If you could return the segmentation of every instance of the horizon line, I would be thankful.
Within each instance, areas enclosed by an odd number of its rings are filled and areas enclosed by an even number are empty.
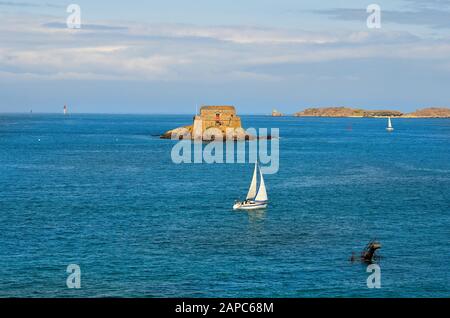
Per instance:
[[[397,111],[406,114],[418,111],[418,110],[430,108],[450,108],[449,106],[419,106],[414,110],[402,111],[391,109],[384,109],[380,108],[374,109],[366,109],[360,108],[353,106],[315,106],[311,107],[307,107],[292,113],[285,113],[276,108],[276,111],[281,113],[283,117],[295,116],[295,114],[309,109],[339,108],[343,107],[357,110],[374,111]],[[71,114],[88,115],[185,115],[194,116],[199,114],[199,112],[193,113],[182,112],[178,113],[147,112],[75,112],[69,111],[66,116]],[[57,114],[65,115],[63,111],[59,112],[45,111],[35,111],[31,109],[28,111],[0,111],[0,115],[17,114],[17,115],[22,114],[38,114],[59,115]],[[266,116],[275,117],[271,115],[275,109],[272,109],[272,111],[263,113],[257,112],[248,113],[248,112],[239,113],[238,116]]]

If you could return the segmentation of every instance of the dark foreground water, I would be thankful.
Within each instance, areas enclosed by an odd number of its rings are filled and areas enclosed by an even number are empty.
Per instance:
[[[300,297],[323,296],[391,297],[450,296],[450,120],[397,119],[393,121],[396,132],[387,134],[385,119],[353,119],[242,117],[245,127],[280,127],[280,169],[277,174],[265,176],[271,206],[264,212],[234,212],[231,208],[234,200],[246,194],[253,167],[249,164],[173,164],[169,155],[174,142],[154,137],[166,130],[191,122],[192,116],[34,115],[0,115],[0,297],[141,296],[145,297],[172,296],[246,296]],[[372,237],[381,241],[381,289],[368,289],[366,266],[348,262],[352,252],[359,252]],[[81,266],[81,289],[68,289],[66,268],[71,262]]]

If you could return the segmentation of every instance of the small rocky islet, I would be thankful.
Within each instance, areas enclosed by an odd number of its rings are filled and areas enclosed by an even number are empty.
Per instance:
[[[282,113],[275,109],[273,109],[272,114],[273,117],[282,117],[283,115]]]

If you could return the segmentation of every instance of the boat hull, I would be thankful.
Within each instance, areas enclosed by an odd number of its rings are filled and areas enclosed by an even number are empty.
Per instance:
[[[390,132],[394,131],[394,128],[386,128],[387,131]]]
[[[233,207],[233,210],[252,210],[263,209],[267,208],[267,203],[250,203],[244,204],[240,203],[236,203]]]

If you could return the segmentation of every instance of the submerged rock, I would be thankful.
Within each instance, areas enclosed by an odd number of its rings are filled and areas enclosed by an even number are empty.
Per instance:
[[[376,256],[376,251],[381,248],[381,243],[377,241],[373,240],[371,240],[366,246],[362,252],[361,253],[359,257],[358,258],[354,252],[353,251],[350,261],[353,262],[359,261],[367,263],[372,263],[380,258],[377,254]]]

